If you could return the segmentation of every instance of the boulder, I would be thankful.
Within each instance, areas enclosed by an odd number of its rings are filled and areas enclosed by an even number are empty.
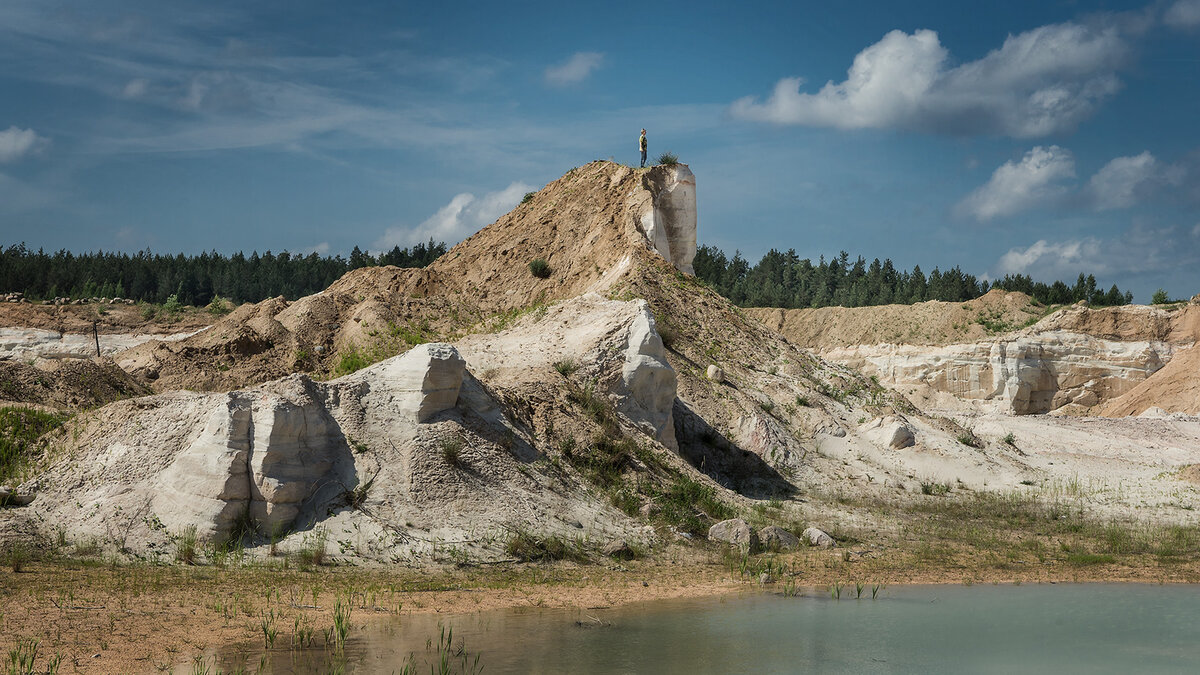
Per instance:
[[[719,384],[724,382],[725,377],[722,369],[715,365],[709,365],[706,371],[706,376],[708,380],[715,382]]]
[[[904,419],[897,416],[885,416],[859,426],[859,432],[869,440],[881,446],[899,449],[912,446],[915,442],[915,435]]]
[[[760,544],[756,534],[745,521],[739,518],[718,522],[709,529],[708,536],[709,541],[716,541],[756,550]]]
[[[619,539],[608,543],[602,549],[602,553],[609,557],[625,560],[629,560],[635,558],[636,554],[625,539]]]
[[[831,548],[836,547],[836,543],[830,535],[823,531],[815,527],[808,527],[802,534],[803,539],[807,541],[809,545],[824,548]]]
[[[765,549],[776,551],[790,550],[799,547],[799,540],[795,535],[788,531],[777,526],[768,526],[759,530],[758,535],[761,546]]]

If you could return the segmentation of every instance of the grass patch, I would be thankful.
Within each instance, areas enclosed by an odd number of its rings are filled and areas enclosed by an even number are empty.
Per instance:
[[[656,502],[660,508],[659,518],[680,530],[696,536],[706,535],[711,522],[732,518],[735,514],[734,509],[717,498],[715,490],[711,487],[681,474],[657,496]]]
[[[564,377],[568,377],[579,369],[579,365],[571,359],[564,359],[553,364],[554,369]]]
[[[46,412],[24,407],[0,407],[0,484],[19,483],[32,462],[33,456],[39,448],[39,439],[47,433],[60,427],[71,416],[67,414]]]
[[[656,161],[657,164],[667,166],[676,166],[679,162],[678,155],[669,151],[665,151],[659,155]]]
[[[545,562],[559,560],[570,560],[578,562],[588,562],[588,557],[579,545],[572,543],[561,537],[554,535],[544,538],[536,536],[524,530],[515,530],[506,542],[505,553],[511,557],[523,562]]]

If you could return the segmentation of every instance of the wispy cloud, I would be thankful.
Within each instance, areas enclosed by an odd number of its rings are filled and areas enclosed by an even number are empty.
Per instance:
[[[553,86],[564,86],[581,82],[602,65],[604,60],[604,54],[597,52],[577,52],[564,63],[550,67],[545,70],[544,76],[547,83]]]
[[[998,277],[1008,274],[1026,274],[1037,279],[1071,279],[1081,273],[1088,273],[1104,278],[1151,278],[1170,275],[1200,263],[1200,229],[1171,226],[1159,227],[1134,222],[1128,229],[1112,237],[1093,237],[1072,238],[1056,241],[1041,239],[1026,247],[1015,247],[1001,256],[991,270],[991,276]]]
[[[1068,188],[1065,182],[1075,178],[1075,165],[1073,155],[1067,150],[1054,145],[1047,147],[1037,146],[1025,154],[1019,162],[1010,161],[997,168],[988,182],[974,191],[961,201],[956,208],[958,215],[968,215],[982,221],[1010,215],[1033,208],[1050,204],[1067,194]]]
[[[419,225],[413,227],[397,226],[388,228],[373,245],[372,250],[382,251],[397,246],[406,247],[431,240],[456,244],[482,227],[491,223],[516,206],[525,193],[534,190],[533,186],[520,182],[514,182],[503,190],[487,193],[480,198],[470,193],[461,193],[452,198],[450,202]]]
[[[951,68],[951,57],[933,30],[918,30],[911,35],[895,29],[856,56],[843,83],[828,82],[816,93],[802,93],[803,77],[782,78],[764,103],[750,96],[736,101],[731,108],[735,117],[755,121],[847,129],[890,128],[959,135],[994,134],[1026,138],[1070,131],[1120,88],[1116,72],[1126,59],[1127,46],[1116,28],[1065,23],[1039,27],[1007,38],[1002,46],[980,59]]]
[[[1178,0],[1165,11],[1163,18],[1164,23],[1174,28],[1187,29],[1200,27],[1200,0]]]
[[[1096,211],[1127,208],[1142,200],[1148,192],[1162,183],[1178,183],[1179,171],[1172,167],[1164,167],[1148,150],[1138,155],[1115,158],[1102,167],[1090,180],[1083,192],[1084,200]]]
[[[45,138],[39,135],[32,129],[23,129],[12,126],[0,132],[0,163],[14,162],[31,153],[48,142]]]

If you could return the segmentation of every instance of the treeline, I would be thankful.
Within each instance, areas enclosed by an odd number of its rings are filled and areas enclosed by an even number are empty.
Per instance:
[[[718,249],[705,245],[698,248],[694,264],[696,276],[739,306],[795,308],[834,306],[851,307],[890,304],[908,304],[930,300],[965,301],[979,297],[994,288],[1024,292],[1042,304],[1064,304],[1085,300],[1095,306],[1129,304],[1133,293],[1122,293],[1115,284],[1107,291],[1098,288],[1094,276],[1081,274],[1073,287],[1059,280],[1049,284],[1034,281],[1026,275],[1010,275],[990,283],[963,272],[958,266],[945,271],[935,268],[928,276],[916,265],[911,272],[897,270],[890,259],[867,262],[860,256],[852,262],[845,250],[828,262],[822,256],[815,265],[810,259],[800,259],[793,249],[785,253],[772,249],[753,267],[737,251],[731,259]]]
[[[253,252],[248,256],[240,252],[228,256],[214,251],[193,255],[162,255],[145,250],[133,254],[102,251],[76,254],[63,250],[53,253],[29,250],[23,243],[0,250],[0,292],[23,292],[31,300],[59,297],[85,298],[98,297],[119,297],[157,303],[165,302],[173,294],[178,302],[189,305],[206,305],[217,295],[238,302],[254,302],[281,295],[291,300],[321,291],[350,270],[375,265],[393,265],[401,267],[424,267],[446,252],[447,246],[431,241],[406,248],[395,247],[390,251],[374,256],[355,247],[349,256],[294,255],[286,251],[277,254]]]

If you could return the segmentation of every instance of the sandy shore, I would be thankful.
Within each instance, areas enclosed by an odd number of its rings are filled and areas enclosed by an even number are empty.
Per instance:
[[[787,555],[757,557],[743,574],[738,561],[709,551],[686,552],[676,561],[642,561],[603,565],[501,565],[426,572],[403,568],[326,567],[305,571],[249,565],[222,568],[178,566],[114,566],[65,561],[32,564],[20,572],[0,571],[0,651],[5,653],[23,639],[39,640],[39,670],[47,657],[62,656],[61,672],[183,672],[194,657],[236,644],[262,648],[265,621],[278,632],[275,648],[287,651],[297,625],[311,625],[319,642],[332,621],[335,602],[349,603],[352,627],[414,613],[458,614],[512,607],[602,608],[663,599],[705,597],[750,590],[782,591],[783,583],[819,588],[856,581],[891,584],[1125,581],[1163,583],[1200,581],[1200,565],[1193,563],[1162,565],[1152,559],[1075,568],[1058,564],[1017,565],[1001,570],[966,559],[938,567],[914,567],[903,554],[810,549]],[[774,582],[763,587],[757,567],[772,564]]]

